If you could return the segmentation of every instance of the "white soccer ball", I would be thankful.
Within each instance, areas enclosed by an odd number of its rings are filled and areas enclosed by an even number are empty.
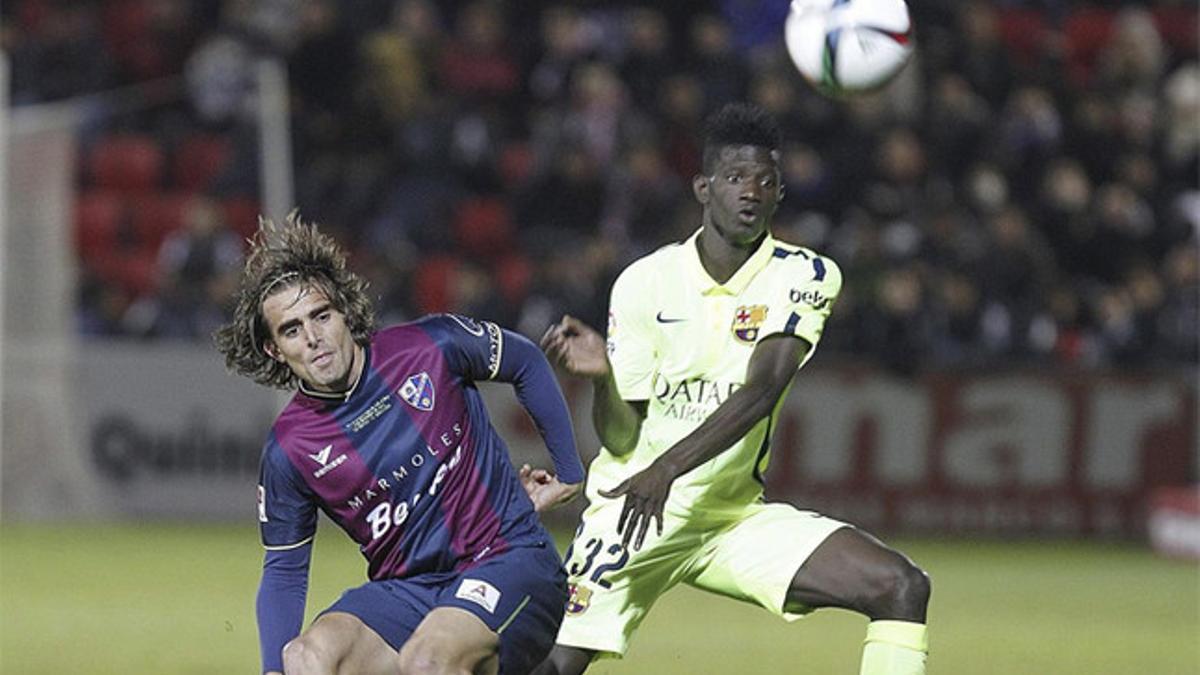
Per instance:
[[[904,0],[793,0],[785,26],[785,44],[791,59],[804,77],[823,94],[838,96],[876,90],[888,83],[909,61],[913,51],[910,14]]]

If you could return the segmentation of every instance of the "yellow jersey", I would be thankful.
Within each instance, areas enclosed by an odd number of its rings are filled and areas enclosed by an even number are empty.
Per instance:
[[[699,230],[685,241],[668,245],[630,264],[615,281],[611,295],[606,345],[619,393],[624,400],[649,402],[636,449],[622,456],[602,448],[589,468],[588,493],[594,504],[599,489],[611,489],[647,465],[695,429],[745,382],[751,354],[759,341],[780,333],[802,338],[812,346],[797,367],[801,367],[813,353],[843,279],[835,262],[806,248],[779,241],[768,235],[747,261],[723,285],[710,278],[698,255]],[[666,509],[683,514],[738,508],[762,498],[762,475],[769,461],[769,441],[780,407],[778,403],[769,417],[759,421],[745,436],[713,459],[678,478],[672,486]]]

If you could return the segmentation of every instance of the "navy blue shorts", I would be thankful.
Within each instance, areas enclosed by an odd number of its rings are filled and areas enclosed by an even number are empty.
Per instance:
[[[456,575],[441,573],[370,582],[346,592],[324,612],[343,612],[356,616],[398,651],[429,612],[436,607],[456,607],[471,612],[500,636],[500,672],[509,675],[526,674],[543,660],[553,645],[561,622],[567,596],[565,575],[557,551],[547,543],[536,546],[515,548],[488,559],[476,566]]]

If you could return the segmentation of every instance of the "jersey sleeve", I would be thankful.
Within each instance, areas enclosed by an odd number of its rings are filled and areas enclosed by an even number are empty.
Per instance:
[[[784,274],[777,286],[771,308],[759,336],[760,340],[772,335],[783,334],[794,336],[806,340],[814,349],[819,342],[824,326],[842,286],[842,277],[840,269],[832,259],[814,254],[806,257],[801,255],[788,259]],[[813,352],[811,348],[805,358]]]
[[[256,603],[256,607],[263,672],[283,672],[282,650],[285,644],[300,633],[304,613],[312,546],[305,545],[300,547],[286,550],[271,550],[266,552]]]
[[[553,459],[557,476],[563,483],[576,483],[584,481],[584,470],[577,451],[570,414],[552,369],[541,350],[524,336],[503,330],[506,347],[497,377],[499,381],[511,383],[521,404],[533,420]]]
[[[469,381],[485,381],[495,379],[500,370],[505,348],[504,331],[495,323],[455,314],[442,314],[429,317],[422,322],[424,327],[439,345],[451,369]]]
[[[633,401],[650,400],[657,356],[653,315],[653,296],[647,292],[652,280],[646,278],[644,266],[635,264],[621,273],[614,284],[611,293],[606,340],[608,357],[612,367],[619,394],[624,400]]]
[[[267,550],[286,550],[301,547],[312,540],[317,526],[317,508],[305,484],[287,458],[278,442],[272,437],[263,452],[258,489],[258,516],[262,543]]]

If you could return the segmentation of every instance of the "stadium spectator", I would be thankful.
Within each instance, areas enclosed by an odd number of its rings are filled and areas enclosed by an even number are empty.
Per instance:
[[[468,3],[460,9],[455,21],[453,32],[443,47],[437,71],[440,86],[446,94],[465,103],[494,102],[507,104],[518,91],[520,83],[520,68],[515,56],[510,50],[511,42],[508,25],[501,4],[487,0]]]
[[[225,319],[224,311],[233,297],[242,263],[242,245],[240,236],[228,225],[216,204],[207,198],[198,197],[191,200],[185,209],[182,228],[167,235],[159,251],[158,260],[159,283],[157,296],[158,304],[153,333],[158,336],[194,339],[210,335]]]
[[[255,51],[248,36],[234,25],[208,36],[189,57],[184,68],[190,101],[201,123],[214,129],[224,129],[252,117],[254,85],[253,62]]]
[[[98,7],[88,4],[46,2],[23,13],[14,13],[21,18],[16,27],[3,29],[3,47],[12,57],[11,94],[13,103],[18,104],[56,100],[79,94],[100,91],[117,83],[115,58],[103,41]]]
[[[540,254],[561,242],[586,239],[599,232],[604,206],[606,185],[603,165],[581,144],[560,145],[550,156],[552,164],[517,196],[516,216],[524,246]]]
[[[654,109],[662,82],[677,69],[674,65],[674,47],[665,17],[662,12],[652,7],[640,7],[629,10],[627,15],[629,23],[627,29],[628,45],[622,57],[618,75],[628,88],[634,104],[645,110]]]
[[[588,37],[588,31],[580,11],[572,5],[548,5],[542,11],[539,23],[540,43],[536,45],[527,70],[526,79],[531,108],[537,109],[543,106],[560,104],[566,99],[573,73],[588,57],[593,48],[592,40]]]
[[[744,99],[750,79],[749,64],[736,52],[728,24],[715,13],[697,12],[688,24],[690,49],[686,67],[698,77],[703,89],[707,108],[711,110],[726,102]]]
[[[600,232],[626,245],[632,244],[635,249],[647,250],[662,242],[678,239],[687,234],[675,230],[670,215],[677,209],[685,190],[683,181],[669,170],[657,144],[641,141],[634,143],[623,153],[618,166],[611,168]]]
[[[1169,298],[1181,297],[1162,264],[1178,247],[1195,246],[1194,207],[1185,208],[1200,176],[1200,73],[1195,46],[1196,9],[1179,3],[1150,7],[1083,2],[1047,7],[1033,2],[912,4],[919,50],[901,78],[879,95],[831,102],[804,83],[765,23],[778,9],[737,17],[733,2],[606,5],[537,3],[538,30],[525,31],[519,19],[486,2],[438,4],[422,0],[361,0],[351,12],[339,3],[229,0],[218,5],[133,1],[98,9],[76,3],[17,0],[3,5],[2,39],[13,60],[14,99],[18,104],[66,97],[136,81],[140,73],[179,74],[188,85],[195,112],[181,120],[176,106],[152,103],[128,115],[91,107],[85,138],[129,132],[156,135],[165,149],[189,134],[184,123],[233,135],[236,160],[214,190],[218,196],[256,191],[250,63],[262,53],[292,62],[294,165],[300,206],[337,228],[350,248],[399,260],[410,250],[453,252],[447,224],[460,199],[499,198],[515,213],[523,254],[533,257],[533,290],[524,301],[541,303],[547,295],[540,287],[543,245],[560,240],[528,233],[566,234],[578,251],[613,234],[632,149],[655,146],[672,173],[686,181],[697,169],[697,120],[728,99],[747,95],[779,116],[788,139],[790,194],[777,217],[783,232],[828,238],[832,247],[861,245],[872,229],[888,247],[916,231],[910,255],[922,259],[920,315],[943,340],[942,289],[957,298],[983,297],[985,280],[952,256],[929,257],[931,219],[948,210],[963,211],[964,239],[980,240],[991,213],[1013,207],[1025,213],[1036,239],[1051,252],[1054,293],[1074,323],[1059,330],[1055,343],[1101,345],[1100,298],[1128,284],[1113,262],[1132,254],[1151,261]],[[664,243],[692,213],[683,196],[659,223],[619,243],[608,277],[623,263]],[[877,269],[847,250],[844,307],[869,307]],[[825,353],[872,342],[855,316],[835,316]],[[1145,348],[1156,353],[1191,353],[1198,330],[1177,325],[1177,331],[1153,331]],[[1022,363],[1031,355],[1022,339],[978,363]],[[333,38],[360,48],[336,53],[344,76],[328,88],[331,50],[318,47]],[[920,171],[904,178],[869,160],[882,147],[895,168],[919,156]],[[590,165],[582,182],[562,180],[567,159],[582,151]],[[1053,349],[1042,356],[1069,368],[1094,350]],[[416,303],[401,291],[386,295],[398,316]],[[912,209],[876,213],[898,194]],[[1058,324],[1048,299],[1032,314]],[[1102,247],[1123,240],[1130,249],[1109,257]],[[927,351],[917,369],[939,366],[939,355]],[[80,293],[88,304],[122,293]],[[119,320],[108,328],[125,333],[138,323]],[[878,351],[855,351],[856,359],[883,358]],[[545,201],[546,213],[530,206],[532,194]],[[508,315],[533,316],[524,307],[503,309]],[[494,284],[498,273],[486,264],[483,274]],[[1152,311],[1172,312],[1169,299]],[[588,312],[603,315],[603,298]]]
[[[352,94],[355,79],[346,75],[358,71],[357,38],[346,29],[339,12],[339,5],[331,0],[308,0],[301,8],[301,20],[297,45],[287,56],[288,74],[294,94],[292,115],[300,142],[314,144],[321,149],[344,141],[343,135],[349,132],[339,121],[352,114],[355,101]]]

